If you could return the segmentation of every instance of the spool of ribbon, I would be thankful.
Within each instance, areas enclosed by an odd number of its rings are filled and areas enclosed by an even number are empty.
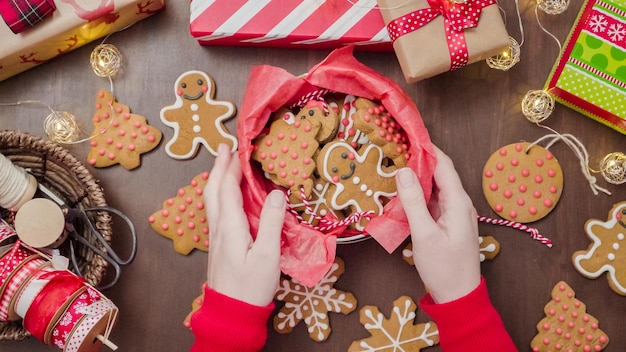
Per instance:
[[[35,254],[26,259],[19,268],[15,269],[13,274],[7,281],[3,291],[0,294],[0,322],[10,322],[19,320],[19,318],[12,307],[12,303],[16,297],[16,293],[24,283],[36,270],[42,266],[45,262],[39,255]]]
[[[417,10],[390,21],[387,25],[387,29],[391,39],[393,41],[404,35],[420,29],[439,16],[443,16],[445,33],[448,41],[448,48],[450,52],[450,70],[460,68],[466,65],[469,59],[469,56],[464,34],[464,30],[478,26],[480,15],[483,8],[497,3],[495,0],[468,0],[462,3],[445,0],[428,0],[429,7]]]
[[[37,188],[37,182],[33,176],[29,174],[22,168],[14,164],[7,158],[4,155],[0,154],[0,207],[12,210],[16,210],[27,201],[33,198]]]
[[[26,245],[37,248],[57,248],[67,237],[67,233],[65,230],[65,217],[61,208],[54,202],[46,198],[35,198],[24,203],[20,209],[16,212],[14,223],[17,234],[21,241]]]
[[[56,7],[52,0],[12,0],[10,1],[0,1],[0,14],[13,33],[18,34],[32,27],[54,12]]]
[[[59,271],[45,272],[37,278],[39,280],[48,282],[45,285],[33,300],[23,317],[23,327],[35,337],[41,341],[46,341],[46,332],[59,311],[68,305],[72,296],[84,285],[84,279],[77,276],[66,270]]]

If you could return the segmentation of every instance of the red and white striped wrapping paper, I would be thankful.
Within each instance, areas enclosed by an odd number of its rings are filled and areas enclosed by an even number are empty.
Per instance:
[[[394,51],[387,30],[375,0],[191,0],[190,33],[203,45],[251,46],[316,49],[331,49],[354,43],[357,49],[376,51]]]

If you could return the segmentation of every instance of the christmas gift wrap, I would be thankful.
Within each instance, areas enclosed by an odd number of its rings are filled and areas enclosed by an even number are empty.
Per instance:
[[[241,0],[191,0],[190,33],[203,45],[216,45],[247,46],[331,49],[347,44],[355,44],[357,49],[381,51],[392,51],[391,42],[382,19],[375,0],[257,0],[253,1]]]
[[[626,0],[588,0],[584,4],[549,77],[546,83],[546,89],[559,102],[626,135]]]
[[[163,9],[165,5],[165,0],[55,0],[56,10],[51,14],[31,28],[16,35],[4,22],[0,21],[0,80],[6,79],[106,35],[122,29]]]
[[[378,4],[393,43],[393,46],[407,83],[413,83],[453,69],[461,68],[468,64],[484,60],[500,52],[509,46],[509,38],[497,5],[496,0],[468,0],[464,2],[447,0],[378,0]]]

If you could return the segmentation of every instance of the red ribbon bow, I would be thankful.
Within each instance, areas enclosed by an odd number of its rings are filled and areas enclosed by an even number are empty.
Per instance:
[[[496,4],[496,0],[467,0],[461,3],[457,3],[450,0],[427,0],[430,7],[417,10],[390,21],[387,25],[387,29],[393,42],[403,35],[408,34],[423,27],[441,14],[444,19],[444,28],[447,39],[451,62],[450,70],[462,67],[466,65],[469,57],[466,43],[463,31],[468,28],[477,27],[479,20],[481,11],[485,7]]]

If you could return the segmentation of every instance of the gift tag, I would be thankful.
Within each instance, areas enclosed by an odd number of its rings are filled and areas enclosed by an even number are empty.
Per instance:
[[[544,217],[552,211],[560,198],[563,188],[563,172],[554,155],[546,149],[538,145],[525,142],[521,142],[508,145],[493,153],[484,166],[482,182],[484,195],[491,208],[503,218],[522,223],[534,222]]]

